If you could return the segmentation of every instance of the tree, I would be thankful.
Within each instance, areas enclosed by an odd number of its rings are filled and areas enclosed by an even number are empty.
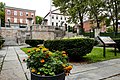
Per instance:
[[[104,1],[102,0],[88,0],[88,5],[90,18],[91,19],[95,20],[96,24],[97,22],[97,27],[100,28],[100,24],[99,26],[101,20],[100,19],[101,15],[102,17],[104,13]]]
[[[78,23],[78,21],[80,21],[81,27],[83,32],[83,19],[87,12],[87,6],[88,8],[87,1],[88,0],[53,0],[53,2],[54,6],[59,8],[62,13],[66,15],[69,15],[70,17],[68,21],[74,23]]]
[[[36,24],[41,24],[42,22],[42,20],[43,18],[39,16],[34,17],[36,18]]]
[[[0,3],[0,11],[4,11],[5,5],[5,3],[1,2]]]
[[[112,20],[113,24],[113,30],[115,33],[116,36],[118,32],[118,22],[120,10],[119,11],[120,5],[120,0],[107,0],[105,1],[107,5],[106,6],[107,10],[109,13],[110,19]]]
[[[0,15],[1,21],[1,26],[5,26],[5,12],[0,11]]]
[[[1,2],[0,3],[0,14],[1,22],[1,26],[5,26],[5,9],[4,11],[5,7],[5,3]]]

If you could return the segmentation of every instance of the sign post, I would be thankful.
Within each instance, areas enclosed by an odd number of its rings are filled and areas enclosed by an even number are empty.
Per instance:
[[[117,55],[116,52],[116,43],[109,37],[105,37],[103,36],[99,37],[101,36],[97,36],[100,41],[102,42],[103,46],[103,56],[106,57],[106,45],[113,45],[115,50],[115,57]]]

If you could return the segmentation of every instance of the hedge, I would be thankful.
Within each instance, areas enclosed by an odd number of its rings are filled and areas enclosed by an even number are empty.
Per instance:
[[[37,45],[42,44],[43,44],[44,40],[32,39],[28,39],[30,40],[25,40],[25,43],[31,46],[32,47],[37,47]]]
[[[110,33],[100,33],[100,36],[108,36],[112,38],[119,38],[120,37],[120,33],[119,33],[115,36],[116,35],[112,32]],[[87,37],[95,38],[94,37],[94,33],[93,32],[89,33],[91,32],[85,32],[83,35]]]
[[[116,37],[115,35],[116,34],[112,32],[110,33],[100,33],[100,36],[108,36],[112,38],[119,38],[120,37],[120,33],[117,33]]]
[[[76,39],[69,39],[55,40],[48,40],[44,42],[44,46],[47,48],[48,48],[52,51],[57,50],[62,51],[66,51],[68,54],[69,58],[73,60],[78,59],[79,59],[89,53],[90,53],[93,48],[94,44],[94,40],[93,39],[85,38],[80,38]]]
[[[4,39],[0,39],[0,50],[2,48],[3,44],[5,41]]]
[[[117,46],[117,47],[120,53],[120,38],[114,38],[116,39],[112,39],[116,42]]]

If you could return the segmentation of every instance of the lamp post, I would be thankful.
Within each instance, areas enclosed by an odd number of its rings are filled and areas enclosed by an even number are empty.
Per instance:
[[[8,22],[10,28],[10,19],[8,19]]]
[[[1,28],[1,17],[0,19],[0,30]]]

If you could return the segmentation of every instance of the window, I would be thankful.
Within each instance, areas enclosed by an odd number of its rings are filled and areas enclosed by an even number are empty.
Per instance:
[[[56,23],[56,26],[58,26],[58,23]]]
[[[54,16],[52,16],[52,19],[54,19]]]
[[[65,19],[66,21],[66,16]]]
[[[17,23],[17,18],[14,18],[14,23]]]
[[[9,10],[7,10],[7,14],[10,15],[11,13],[11,11]]]
[[[54,26],[54,22],[52,22],[52,26]]]
[[[61,19],[62,21],[62,16]]]
[[[20,19],[20,23],[23,23],[23,19]]]
[[[26,16],[28,16],[28,12],[26,12]]]
[[[14,11],[14,15],[16,16],[17,15],[17,11]]]
[[[34,13],[31,13],[32,18],[34,15]]]
[[[56,19],[58,19],[58,16],[56,16]]]
[[[20,16],[23,16],[23,12],[21,10],[20,12]]]

